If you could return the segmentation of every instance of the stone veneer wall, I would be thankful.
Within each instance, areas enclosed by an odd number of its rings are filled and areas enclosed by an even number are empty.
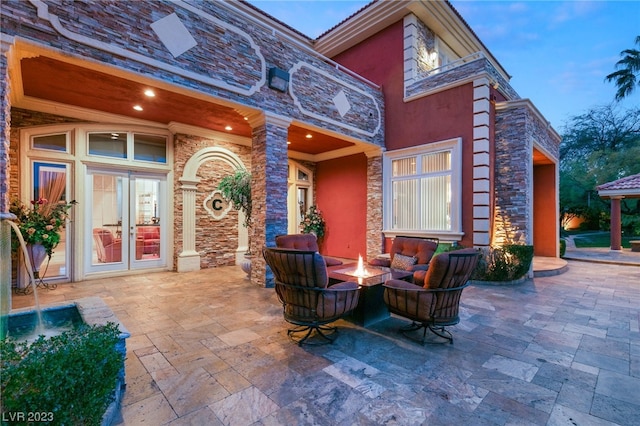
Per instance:
[[[532,221],[532,198],[533,176],[531,168],[532,148],[532,141],[529,126],[529,117],[525,108],[511,108],[496,114],[495,146],[496,150],[495,189],[495,212],[492,245],[500,245],[511,242],[518,242],[532,244],[533,234],[530,228]]]
[[[11,126],[9,93],[10,89],[9,84],[0,84],[0,164],[6,165],[10,164],[10,130]],[[0,169],[0,214],[8,212],[9,201],[10,179],[9,175],[10,171],[8,167],[1,166]],[[4,51],[6,46],[1,42],[2,49],[0,52],[0,75],[2,75],[2,81],[9,82],[8,73],[7,59]]]
[[[201,179],[197,186],[196,201],[195,247],[200,256],[200,268],[204,269],[219,266],[235,265],[235,252],[238,247],[238,226],[242,226],[238,219],[238,212],[232,208],[225,217],[220,220],[215,220],[203,207],[205,199],[216,189],[220,181],[224,176],[232,174],[236,171],[227,162],[211,160],[202,164],[198,171],[198,175]],[[211,147],[219,147],[227,149],[240,157],[249,171],[251,166],[251,148],[218,140],[183,134],[175,134],[174,139],[174,188],[180,188],[181,184],[179,180],[183,173],[185,164],[195,153],[204,148]],[[174,265],[177,265],[177,258],[183,247],[183,191],[176,190],[174,194]]]
[[[383,163],[381,155],[367,157],[367,227],[366,250],[366,258],[369,260],[384,252],[383,216],[383,176],[382,171]]]
[[[533,147],[541,148],[548,157],[557,163],[559,159],[560,136],[551,128],[548,122],[544,122],[528,100],[518,100],[496,104],[496,127],[495,134],[496,156],[495,184],[496,204],[493,244],[498,245],[510,242],[533,244]]]
[[[288,221],[287,212],[287,167],[288,151],[287,144],[288,128],[290,121],[282,117],[268,115],[254,119],[249,119],[253,129],[252,163],[251,171],[253,179],[252,194],[253,214],[254,222],[264,224],[264,227],[254,226],[250,233],[250,246],[254,255],[251,268],[251,283],[268,287],[274,287],[272,272],[266,267],[264,259],[261,254],[263,246],[274,246],[276,235],[287,234]]]
[[[411,14],[404,17],[404,76],[405,86],[411,85],[418,76],[437,67],[437,52],[435,52],[435,34],[421,21],[415,15]],[[432,57],[435,61],[429,61]],[[436,54],[435,58],[431,55]]]

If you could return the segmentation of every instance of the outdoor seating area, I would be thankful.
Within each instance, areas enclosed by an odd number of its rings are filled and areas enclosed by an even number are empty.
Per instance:
[[[278,248],[263,248],[263,256],[275,275],[275,290],[282,305],[285,320],[294,325],[287,333],[299,346],[304,343],[315,344],[333,343],[338,328],[329,325],[350,312],[358,305],[359,288],[356,282],[351,281],[341,282],[329,287],[329,277],[324,258],[315,251],[308,251]]]
[[[394,316],[365,328],[345,319],[337,320],[339,338],[331,345],[301,347],[291,342],[287,334],[288,326],[275,290],[251,285],[239,267],[226,267],[186,273],[165,272],[60,284],[56,290],[40,291],[40,303],[45,304],[91,296],[101,297],[132,334],[127,343],[126,382],[121,424],[221,424],[230,425],[263,424],[448,424],[606,424],[633,425],[640,414],[637,396],[640,391],[640,258],[634,266],[571,261],[563,274],[537,278],[516,286],[468,286],[460,298],[460,323],[448,328],[454,337],[454,344],[420,346],[396,332],[407,320]],[[12,295],[13,308],[33,306],[33,295]]]

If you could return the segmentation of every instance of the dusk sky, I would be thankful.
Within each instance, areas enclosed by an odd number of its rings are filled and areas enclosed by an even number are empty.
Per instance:
[[[557,131],[561,133],[563,125],[572,116],[578,115],[595,106],[607,104],[614,100],[616,85],[604,81],[605,76],[615,70],[614,65],[621,58],[620,51],[637,47],[634,43],[636,36],[640,35],[640,1],[509,1],[454,0],[450,1],[482,41],[512,77],[511,84],[521,97],[530,99]],[[368,1],[346,0],[342,1],[298,0],[281,1],[251,0],[252,4],[310,37],[315,38],[366,5]],[[640,106],[640,87],[631,97],[620,103],[623,109]]]

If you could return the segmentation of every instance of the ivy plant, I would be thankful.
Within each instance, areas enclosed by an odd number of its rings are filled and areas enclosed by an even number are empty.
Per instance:
[[[237,169],[234,174],[223,177],[219,183],[218,188],[221,192],[223,197],[228,201],[230,201],[235,209],[243,211],[245,217],[244,226],[249,227],[251,223],[252,208],[251,189],[251,174],[247,171],[243,169]]]

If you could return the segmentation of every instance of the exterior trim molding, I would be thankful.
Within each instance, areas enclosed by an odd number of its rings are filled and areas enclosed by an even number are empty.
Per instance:
[[[489,246],[491,241],[491,185],[491,171],[492,165],[490,151],[489,131],[490,127],[490,80],[486,77],[477,79],[473,83],[473,120],[474,124],[473,131],[473,240],[474,246]]]

